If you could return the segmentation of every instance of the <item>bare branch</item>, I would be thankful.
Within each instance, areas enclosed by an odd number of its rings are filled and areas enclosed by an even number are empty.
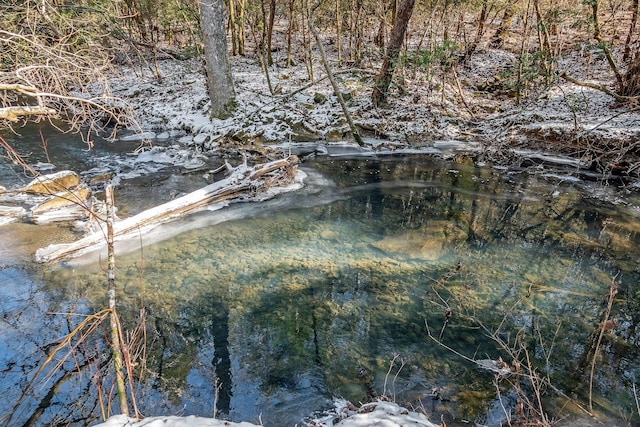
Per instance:
[[[566,74],[566,72],[561,72],[558,76],[570,82],[580,86],[587,87],[603,92],[612,97],[618,102],[625,103],[639,99],[635,97],[623,96],[618,94],[612,90],[604,86],[594,83],[582,81],[574,78]]]
[[[10,122],[18,122],[22,118],[33,116],[53,116],[57,114],[57,110],[51,108],[39,106],[12,106],[8,107],[4,107],[0,108],[0,120],[7,120]]]

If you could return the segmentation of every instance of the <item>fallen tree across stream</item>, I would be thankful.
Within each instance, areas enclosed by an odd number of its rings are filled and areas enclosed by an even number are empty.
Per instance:
[[[148,231],[156,226],[184,216],[203,209],[209,205],[233,200],[241,201],[263,200],[275,196],[275,190],[283,191],[286,187],[293,189],[296,182],[297,168],[299,161],[295,155],[288,158],[250,167],[245,164],[234,168],[227,164],[230,175],[224,179],[166,203],[144,211],[134,216],[119,221],[114,224],[114,240],[119,240]],[[100,225],[99,230],[69,244],[50,245],[37,251],[35,257],[36,261],[43,263],[53,262],[82,255],[106,247],[106,229],[104,218],[97,218]]]

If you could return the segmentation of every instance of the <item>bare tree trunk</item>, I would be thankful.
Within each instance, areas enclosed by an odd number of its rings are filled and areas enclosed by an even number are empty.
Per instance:
[[[113,233],[115,238],[127,239],[133,232],[137,239],[143,233],[158,225],[200,210],[213,203],[227,202],[240,199],[246,201],[256,197],[264,198],[265,192],[271,188],[292,186],[296,177],[299,160],[296,156],[291,156],[286,159],[278,160],[249,168],[245,165],[235,168],[228,167],[231,174],[223,180],[215,182],[195,191],[166,203],[159,205],[117,222],[113,226]],[[50,246],[37,251],[35,257],[38,262],[46,263],[85,254],[94,250],[102,250],[104,243],[104,234],[100,231],[88,235],[70,244]]]
[[[235,94],[229,61],[227,55],[227,48],[224,13],[223,0],[203,0],[200,4],[201,27],[203,32],[208,91],[211,102],[211,118],[225,118],[230,116],[235,107]]]
[[[286,66],[288,69],[291,65],[291,55],[292,39],[294,30],[295,10],[295,0],[289,0],[289,13],[288,17],[289,19],[289,23],[287,31],[287,53]]]
[[[380,72],[377,77],[373,88],[372,99],[375,106],[386,103],[389,88],[399,53],[404,40],[405,33],[414,8],[415,0],[402,0],[399,6],[390,39]]]
[[[376,46],[382,50],[385,46],[385,31],[386,23],[385,21],[387,8],[385,4],[384,0],[381,0],[380,3],[381,10],[378,25],[378,29],[374,37],[373,41]]]
[[[266,49],[266,45],[258,40],[258,37],[255,30],[256,25],[252,26],[251,25],[251,29],[255,43],[255,52],[259,62],[261,68],[265,74],[266,79],[269,90],[271,95],[274,95],[274,92],[270,76],[268,61],[265,57],[263,50],[263,48]]]
[[[231,35],[232,49],[232,55],[238,55],[238,35],[236,30],[237,24],[235,14],[235,9],[236,9],[235,5],[234,0],[228,0],[229,20],[230,31]]]
[[[524,65],[522,59],[528,49],[528,43],[530,27],[530,11],[531,1],[529,0],[527,3],[526,13],[524,15],[524,19],[520,49],[519,56],[520,60],[518,62],[516,86],[516,105],[519,105],[521,100],[522,96],[526,94],[527,86],[527,82],[523,82],[523,67]]]
[[[238,55],[245,55],[245,27],[244,29],[245,21],[245,0],[240,0],[239,6],[238,19],[237,29],[238,33]]]
[[[335,8],[336,30],[336,42],[337,54],[338,66],[340,66],[342,62],[342,56],[341,41],[342,31],[341,24],[342,18],[340,8],[340,0],[335,0]]]
[[[626,40],[625,40],[623,60],[628,62],[631,58],[631,49],[630,47],[633,33],[635,32],[635,28],[637,23],[638,12],[639,6],[639,0],[632,0],[632,16],[630,25]]]
[[[335,94],[342,109],[352,134],[357,144],[363,147],[364,143],[354,123],[343,98],[329,64],[319,35],[314,25],[313,16],[313,12],[321,3],[317,3],[311,10],[308,9],[306,0],[303,0],[304,8],[308,10],[308,25],[310,30],[313,35],[320,53],[324,67]]]
[[[309,80],[314,81],[313,61],[312,46],[309,34],[308,35],[309,15],[309,11],[306,5],[306,0],[303,0],[303,6],[301,11],[302,19],[301,29],[303,41],[304,51],[305,64]],[[306,21],[307,25],[304,25]]]
[[[479,44],[484,33],[484,27],[486,22],[488,10],[487,0],[483,0],[482,7],[480,15],[478,19],[477,30],[475,37],[473,41],[466,49],[461,60],[463,64],[467,62],[475,52]]]
[[[270,66],[273,65],[272,50],[272,38],[276,6],[276,0],[270,0],[269,13],[269,17],[268,19],[266,47],[265,48],[267,52],[267,61],[266,66]]]
[[[539,0],[534,0],[534,8],[536,16],[539,48],[543,58],[542,67],[546,81],[549,82],[551,78],[553,70],[552,52],[547,24],[544,18],[540,8]]]
[[[599,0],[591,0],[592,11],[593,37],[599,44],[603,51],[618,84],[619,92],[624,91],[624,85],[623,78],[619,71],[612,54],[606,43],[603,39],[601,34],[599,20],[598,16],[599,12]]]
[[[517,3],[517,0],[507,6],[503,14],[500,25],[496,32],[491,40],[490,47],[495,48],[499,48],[503,46],[505,41],[506,35],[508,31],[512,24],[515,13],[515,7]]]
[[[123,368],[123,360],[116,308],[115,271],[114,232],[113,233],[114,213],[114,199],[112,186],[108,185],[105,189],[105,198],[107,213],[106,223],[107,227],[108,269],[108,301],[110,313],[110,329],[111,347],[116,379],[116,389],[120,407],[121,413],[128,416],[129,411],[124,379]]]
[[[362,14],[363,4],[363,0],[355,0],[354,8],[356,14],[352,13],[351,31],[352,37],[355,35],[355,41],[354,46],[351,47],[351,57],[354,61],[354,65],[359,68],[362,58],[362,43],[363,45],[362,26],[363,26],[360,20]]]
[[[386,42],[387,12],[390,11],[391,13],[390,22],[395,22],[397,10],[397,0],[390,0],[388,8],[384,0],[380,1],[382,11],[381,9],[379,20],[379,27],[376,35],[374,38],[374,44],[378,47],[382,49],[385,47]]]
[[[266,47],[267,31],[267,13],[266,9],[265,0],[260,0],[260,13],[256,13],[257,18],[255,26],[261,31],[260,36],[260,40],[258,48],[262,51]],[[252,32],[256,31],[252,27]]]

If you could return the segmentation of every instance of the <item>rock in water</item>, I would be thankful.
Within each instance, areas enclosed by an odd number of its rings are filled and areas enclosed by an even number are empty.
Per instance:
[[[74,171],[61,171],[56,173],[37,177],[19,191],[28,193],[47,194],[54,194],[63,191],[67,191],[76,187],[80,184],[80,178]]]

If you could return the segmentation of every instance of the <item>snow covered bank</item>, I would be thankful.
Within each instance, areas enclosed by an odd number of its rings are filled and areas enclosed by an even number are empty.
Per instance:
[[[334,414],[311,421],[306,425],[316,427],[409,427],[413,426],[422,427],[438,427],[438,425],[431,423],[425,415],[407,410],[394,403],[381,401],[364,404],[360,409],[353,411],[344,406],[338,414]],[[123,415],[117,415],[110,418],[105,422],[94,427],[259,427],[258,425],[245,422],[236,423],[222,420],[192,416],[182,417],[171,416],[167,417],[151,417],[138,421]]]
[[[517,147],[560,153],[574,154],[581,141],[601,141],[624,145],[640,137],[640,110],[617,105],[614,99],[599,91],[559,79],[541,93],[519,102],[494,87],[505,82],[494,81],[499,73],[517,62],[516,56],[510,52],[488,49],[478,51],[467,66],[459,69],[461,86],[451,85],[435,90],[420,69],[407,70],[402,79],[404,91],[392,92],[388,109],[375,108],[370,101],[372,81],[377,69],[374,63],[363,69],[335,69],[354,120],[368,144],[375,149],[431,147],[438,140],[453,140],[500,148],[506,150]],[[140,123],[149,138],[163,139],[170,133],[178,136],[180,143],[204,151],[225,149],[230,146],[241,146],[245,152],[252,147],[257,151],[265,150],[265,143],[294,141],[337,141],[349,139],[348,129],[332,89],[324,75],[316,76],[314,82],[309,81],[306,68],[302,65],[286,68],[276,61],[270,72],[275,94],[270,93],[266,78],[255,57],[231,57],[238,106],[233,116],[225,120],[211,120],[202,62],[197,59],[182,61],[168,59],[158,62],[163,81],[158,81],[150,70],[128,68],[110,81],[115,94],[128,102],[139,115]],[[605,62],[593,58],[567,57],[559,64],[582,79],[607,85],[611,78]],[[587,68],[578,66],[582,61],[592,61]]]

